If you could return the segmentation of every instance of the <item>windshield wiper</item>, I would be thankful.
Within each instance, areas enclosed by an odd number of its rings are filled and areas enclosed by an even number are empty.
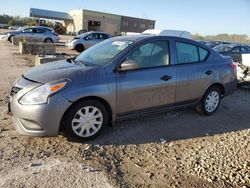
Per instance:
[[[66,61],[70,63],[81,64],[86,66],[90,65],[90,63],[88,63],[82,60],[76,60],[77,55],[76,57],[66,59]],[[93,65],[94,65],[95,64],[93,64]],[[91,65],[92,65],[92,64],[91,64]]]
[[[76,62],[86,66],[88,66],[88,65],[85,61],[81,60],[74,60],[74,62]]]
[[[84,61],[80,60],[76,60],[74,56],[73,58],[69,58],[65,60],[70,63],[81,64],[87,66],[87,65]]]
[[[69,58],[65,60],[70,63],[75,63],[75,62],[74,58]]]

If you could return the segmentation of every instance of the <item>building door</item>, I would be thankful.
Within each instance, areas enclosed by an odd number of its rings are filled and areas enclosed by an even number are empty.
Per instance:
[[[111,23],[105,23],[104,26],[105,24],[104,31],[109,33],[115,36],[118,34],[118,28],[117,24]]]
[[[100,31],[101,27],[101,23],[102,22],[98,21],[89,20],[88,23],[88,31]]]

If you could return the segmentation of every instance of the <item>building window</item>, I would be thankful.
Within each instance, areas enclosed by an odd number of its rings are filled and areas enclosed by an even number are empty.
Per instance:
[[[155,27],[152,25],[148,25],[148,29],[153,29]]]
[[[136,28],[137,27],[137,23],[134,23],[134,27]]]
[[[128,27],[128,21],[123,21],[123,25],[124,27]]]
[[[144,29],[145,29],[145,24],[141,24],[141,28]]]

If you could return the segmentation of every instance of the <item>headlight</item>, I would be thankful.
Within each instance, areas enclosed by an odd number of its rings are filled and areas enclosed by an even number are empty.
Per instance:
[[[53,82],[39,86],[26,93],[19,101],[21,104],[26,105],[44,104],[47,103],[49,97],[53,94],[61,90],[67,86],[68,80],[64,80],[64,81]]]

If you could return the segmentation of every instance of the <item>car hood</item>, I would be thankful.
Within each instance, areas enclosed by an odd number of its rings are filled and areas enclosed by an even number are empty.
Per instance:
[[[15,31],[6,32],[5,34],[10,35],[15,35],[21,33],[21,31],[17,30]]]
[[[41,65],[33,68],[24,73],[23,76],[24,77],[29,80],[41,83],[46,83],[62,79],[70,78],[70,74],[78,70],[86,70],[90,68],[85,66],[86,65],[70,63],[69,62],[65,60],[60,60],[62,61],[58,61]]]

